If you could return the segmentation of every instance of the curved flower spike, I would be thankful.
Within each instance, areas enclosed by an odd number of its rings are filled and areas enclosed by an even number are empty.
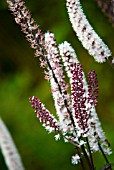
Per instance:
[[[110,55],[111,57],[111,52],[107,46],[97,34],[91,26],[88,21],[81,7],[80,1],[78,0],[67,0],[66,6],[67,6],[69,17],[72,24],[72,26],[83,46],[88,50],[89,54],[93,56],[96,61],[101,63],[106,61],[106,58],[107,60]]]
[[[24,170],[24,168],[22,164],[21,159],[16,147],[10,134],[1,118],[0,119],[0,147],[2,151],[6,164],[9,170]]]
[[[32,105],[32,106],[35,110],[35,114],[36,113],[39,120],[41,120],[39,121],[43,123],[43,125],[48,132],[50,133],[54,131],[59,131],[59,128],[57,120],[56,120],[52,114],[50,114],[50,113],[41,102],[37,97],[34,96],[29,99],[29,100]]]

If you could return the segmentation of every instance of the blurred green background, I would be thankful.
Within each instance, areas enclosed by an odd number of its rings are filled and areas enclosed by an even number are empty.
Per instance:
[[[54,140],[54,134],[48,134],[39,122],[29,102],[29,97],[37,95],[50,111],[55,114],[49,83],[44,78],[43,69],[40,68],[40,64],[37,58],[34,58],[34,51],[30,47],[19,27],[15,22],[13,17],[7,7],[5,0],[1,0],[0,3],[0,114],[11,133],[22,158],[22,160],[26,170],[81,170],[80,165],[75,166],[71,164],[71,156],[75,154],[75,150],[71,144],[64,143],[62,140],[58,142]],[[89,70],[93,69],[98,73],[99,89],[99,96],[97,110],[102,126],[111,145],[112,150],[114,151],[114,86],[114,71],[108,63],[99,64],[94,61],[93,57],[89,56],[86,50],[82,46],[76,37],[68,18],[68,16],[65,5],[65,0],[26,0],[26,5],[31,12],[33,17],[40,26],[43,31],[50,30],[54,33],[58,44],[65,40],[71,43],[75,49],[84,71],[86,75]],[[114,29],[93,0],[81,0],[85,12],[91,24],[111,49],[114,56]],[[97,168],[98,169],[104,165],[104,161],[97,152],[94,156]],[[7,170],[3,157],[0,150],[0,170]],[[114,154],[109,157],[110,162],[114,163]]]

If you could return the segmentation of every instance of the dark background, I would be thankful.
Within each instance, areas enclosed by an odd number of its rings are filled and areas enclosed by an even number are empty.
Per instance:
[[[62,140],[57,142],[54,139],[54,134],[48,134],[39,122],[29,102],[29,97],[34,95],[38,96],[41,100],[52,113],[55,113],[49,83],[44,78],[43,69],[40,68],[40,64],[37,58],[34,58],[34,51],[30,47],[19,27],[15,22],[14,19],[9,10],[5,0],[1,0],[0,3],[0,114],[12,135],[23,161],[26,170],[80,170],[80,165],[75,166],[71,164],[71,156],[75,154],[75,150],[71,144],[64,143]],[[50,29],[54,34],[58,44],[66,40],[72,44],[75,49],[84,71],[86,75],[89,70],[95,70],[98,76],[99,86],[99,94],[97,110],[102,126],[111,145],[112,150],[114,150],[114,85],[114,71],[108,63],[99,64],[94,61],[93,57],[89,56],[86,50],[82,46],[75,34],[70,23],[65,5],[65,0],[26,0],[26,5],[31,12],[33,17],[40,26],[43,32]],[[98,7],[94,0],[81,0],[85,12],[90,22],[96,31],[110,48],[114,54],[114,50],[113,46],[114,42],[114,29]],[[102,158],[100,153],[96,153],[94,156],[97,169],[103,166],[105,162]],[[0,170],[7,170],[3,157],[0,151]],[[114,154],[109,157],[110,162],[114,163]]]

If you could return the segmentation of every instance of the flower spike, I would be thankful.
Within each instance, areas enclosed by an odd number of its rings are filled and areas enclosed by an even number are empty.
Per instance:
[[[39,56],[44,54],[44,46],[43,48],[44,44],[44,36],[40,29],[39,30],[39,25],[37,25],[32,17],[30,12],[26,7],[24,1],[20,0],[7,0],[7,2],[9,5],[9,7],[13,14],[15,18],[16,23],[20,25],[23,33],[26,35],[26,39],[30,42],[31,46],[31,48],[35,49],[36,52],[35,53],[36,56]]]
[[[74,49],[73,48],[70,43],[69,43],[66,41],[62,43],[59,45],[60,54],[62,58],[64,67],[65,67],[66,72],[68,77],[69,77],[70,83],[71,85],[72,79],[72,74],[73,66],[75,63],[79,63],[79,61]],[[83,76],[83,82],[86,93],[88,91],[86,79],[84,73],[85,72],[82,72]]]
[[[39,120],[41,120],[39,121],[43,123],[43,125],[46,129],[47,130],[49,131],[47,132],[59,131],[59,128],[57,120],[56,120],[52,114],[50,114],[50,113],[41,102],[37,97],[34,96],[29,99],[29,100],[32,105],[33,106],[31,107],[35,109],[35,113],[36,113]]]
[[[24,170],[24,169],[20,156],[13,140],[9,132],[2,119],[0,117],[0,148],[3,154],[4,158],[4,159],[9,170]]]
[[[89,116],[86,110],[86,108],[85,101],[86,103],[85,91],[83,85],[83,80],[82,67],[80,63],[75,63],[73,67],[72,74],[72,83],[71,87],[72,99],[73,107],[75,114],[75,122],[77,122],[79,128],[81,133],[81,136],[85,136],[89,130],[88,123]]]
[[[90,71],[88,74],[88,102],[92,102],[95,107],[97,104],[98,90],[98,85],[97,76],[95,72],[96,71]]]
[[[60,123],[60,126],[64,132],[65,133],[69,132],[70,126],[67,126],[72,124],[70,118],[71,107],[70,104],[70,97],[68,93],[67,92],[68,85],[65,83],[62,65],[61,60],[55,38],[53,33],[47,32],[45,35],[45,43],[47,55],[48,71],[47,73],[51,84],[53,99],[54,97],[55,106]],[[72,130],[72,125],[71,128]]]
[[[74,30],[75,31],[77,36],[81,42],[84,47],[88,50],[89,54],[93,56],[96,61],[101,63],[106,61],[106,58],[107,60],[110,55],[111,57],[111,52],[107,46],[97,34],[91,26],[88,21],[81,7],[80,1],[78,0],[66,0],[66,4],[68,11],[69,17],[72,24],[72,26]]]
[[[95,107],[97,105],[98,89],[98,84],[96,74],[93,70],[88,73],[88,86],[82,68],[82,67],[78,60],[74,50],[68,42],[66,41],[58,46],[54,37],[54,34],[48,31],[45,35],[41,33],[43,32],[39,29],[39,25],[35,24],[34,20],[22,0],[6,0],[15,18],[16,23],[20,25],[22,30],[25,34],[28,41],[30,42],[31,46],[35,51],[35,56],[42,56],[39,58],[41,67],[45,68],[44,72],[45,74],[45,78],[49,80],[51,87],[52,95],[54,100],[56,111],[58,117],[57,119],[46,109],[44,105],[38,98],[34,96],[29,99],[32,106],[35,110],[36,115],[45,128],[49,133],[53,132],[57,132],[54,139],[59,140],[62,135],[64,141],[72,143],[76,150],[75,156],[72,156],[72,163],[76,164],[80,162],[83,170],[85,169],[83,159],[82,161],[82,156],[84,156],[88,164],[89,170],[95,170],[93,162],[92,153],[100,150],[106,161],[108,166],[109,163],[107,159],[105,154],[110,154],[111,152],[104,133],[101,127],[101,125],[96,112]],[[86,18],[84,14],[79,0],[66,0],[70,20],[75,31],[78,37],[82,44],[95,59],[96,61],[101,63],[106,61],[111,54],[109,49],[102,40],[93,29]],[[71,94],[67,92],[69,90],[65,80],[63,65],[64,65],[71,87]]]

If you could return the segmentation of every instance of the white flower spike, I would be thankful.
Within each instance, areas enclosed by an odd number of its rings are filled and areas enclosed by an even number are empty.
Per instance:
[[[100,63],[105,62],[108,57],[111,56],[111,52],[107,46],[97,34],[89,23],[81,7],[80,1],[78,0],[67,0],[66,3],[67,8],[68,10],[69,18],[72,24],[72,26],[74,30],[75,31],[77,36],[81,42],[84,47],[88,50],[89,54],[93,56],[96,61]]]
[[[24,168],[22,164],[20,156],[18,152],[11,136],[9,132],[6,127],[1,118],[0,119],[0,147],[2,152],[7,166],[9,170],[24,170]]]

